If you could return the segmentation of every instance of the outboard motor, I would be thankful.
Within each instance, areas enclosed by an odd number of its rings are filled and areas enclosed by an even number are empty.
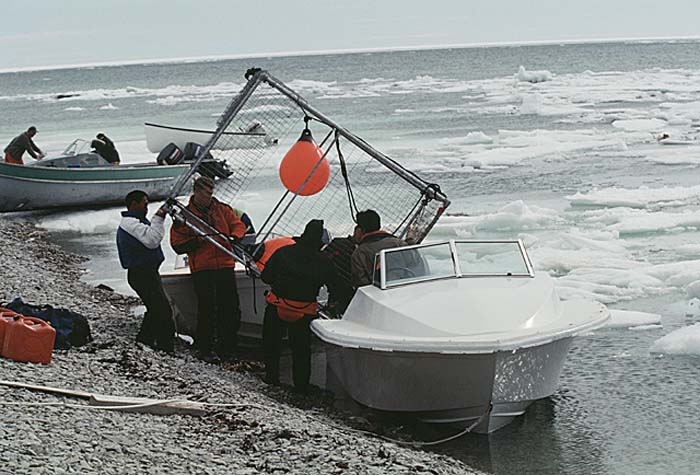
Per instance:
[[[157,163],[160,165],[166,164],[171,165],[177,164],[184,161],[185,156],[182,150],[174,143],[170,143],[163,148],[159,154],[157,158]]]

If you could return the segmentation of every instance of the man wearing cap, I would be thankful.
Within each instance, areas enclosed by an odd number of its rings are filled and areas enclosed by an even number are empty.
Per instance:
[[[235,261],[233,257],[216,246],[206,238],[202,237],[186,224],[181,222],[174,222],[170,235],[171,245],[177,254],[187,254],[198,304],[197,323],[194,345],[200,356],[208,362],[218,362],[221,357],[228,358],[234,355],[237,344],[237,335],[240,324],[240,309],[234,269]],[[243,237],[246,231],[246,226],[235,213],[231,207],[213,198],[214,182],[212,178],[202,176],[195,180],[193,194],[186,208],[220,233],[211,237],[224,247],[231,249],[231,240],[238,240]]]
[[[30,126],[26,132],[24,132],[16,137],[8,144],[4,150],[5,154],[5,161],[8,163],[22,165],[24,164],[22,157],[25,151],[35,159],[39,160],[44,157],[44,153],[35,144],[32,139],[36,135],[37,131],[36,126]]]
[[[311,370],[311,340],[310,323],[317,313],[317,298],[320,288],[332,278],[333,269],[329,261],[321,255],[322,240],[324,232],[322,220],[311,220],[306,226],[301,237],[294,238],[295,244],[284,246],[275,251],[267,262],[261,275],[262,280],[272,287],[266,296],[267,304],[264,317],[263,330],[263,337],[266,371],[265,381],[270,384],[279,384],[280,351],[283,329],[287,328],[293,359],[293,379],[295,390],[305,392],[308,387]]]

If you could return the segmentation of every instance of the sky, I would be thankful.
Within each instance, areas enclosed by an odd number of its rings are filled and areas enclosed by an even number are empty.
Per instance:
[[[700,37],[700,0],[688,0],[478,0],[206,0],[1,0],[0,71],[58,65],[128,62],[173,58],[261,56],[273,53],[404,48],[436,46],[504,43],[575,41],[606,39]]]

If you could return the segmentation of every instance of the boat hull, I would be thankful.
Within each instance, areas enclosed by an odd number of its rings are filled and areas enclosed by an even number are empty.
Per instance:
[[[169,273],[162,273],[161,277],[164,289],[171,303],[178,332],[194,336],[196,328],[197,308],[197,300],[191,276],[188,270]],[[262,338],[262,332],[263,318],[266,304],[263,291],[270,288],[259,280],[254,281],[247,275],[243,269],[236,269],[236,279],[241,311],[241,325],[239,331],[240,336],[258,340]]]
[[[144,123],[147,147],[150,152],[155,153],[159,153],[168,144],[173,143],[183,150],[188,142],[193,142],[202,145],[207,144],[213,135],[214,131],[186,128],[175,127],[149,123]],[[214,145],[213,150],[226,150],[250,148],[256,147],[270,140],[265,133],[224,132],[221,137]]]
[[[136,189],[146,192],[152,200],[165,199],[176,181],[190,166],[186,165],[171,166],[141,165],[77,168],[33,167],[0,163],[0,212],[21,211],[52,208],[87,207],[103,206],[121,204],[127,193]]]
[[[456,425],[466,427],[482,419],[472,431],[480,433],[492,432],[504,426],[523,413],[532,401],[549,396],[556,391],[560,374],[573,338],[569,337],[533,347],[492,353],[456,354],[413,352],[378,351],[365,348],[349,348],[326,343],[328,380],[336,382],[349,397],[363,406],[382,411],[408,413],[427,423]],[[492,405],[490,415],[484,417]]]

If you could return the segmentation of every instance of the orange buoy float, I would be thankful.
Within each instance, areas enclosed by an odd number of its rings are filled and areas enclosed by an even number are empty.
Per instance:
[[[43,320],[33,317],[28,317],[17,314],[15,314],[9,322],[5,332],[5,336],[2,349],[2,356],[16,361],[23,362],[42,363],[47,364],[51,362],[52,354],[56,333],[55,329]]]
[[[285,246],[295,244],[296,242],[293,238],[289,237],[280,237],[265,241],[263,245],[263,252],[259,259],[255,261],[258,269],[261,273],[264,269],[266,264],[275,251]]]
[[[302,196],[309,196],[319,192],[327,185],[330,175],[330,166],[322,151],[313,140],[310,129],[306,128],[299,139],[289,150],[281,162],[279,171],[280,179],[287,190]]]

